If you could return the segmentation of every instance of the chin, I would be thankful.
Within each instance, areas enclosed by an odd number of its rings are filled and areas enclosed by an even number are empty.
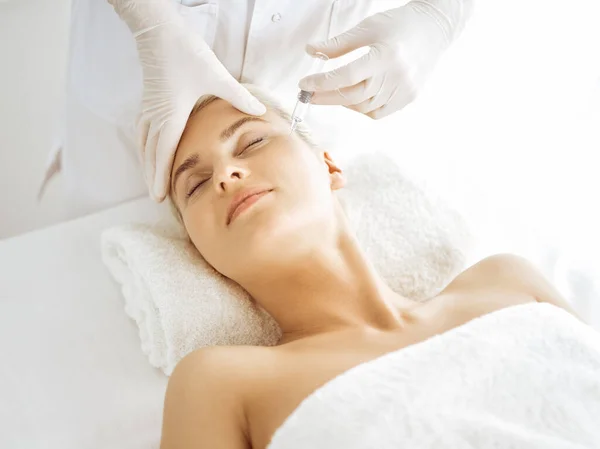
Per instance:
[[[238,223],[243,226],[243,232],[240,233],[237,247],[239,251],[249,254],[253,258],[267,262],[282,260],[290,256],[294,258],[312,251],[315,245],[320,243],[324,223],[317,210],[305,210],[296,204],[290,208],[284,207],[280,204],[263,209],[253,216],[247,216],[247,221]]]
[[[285,222],[273,214],[266,214],[258,219],[249,227],[246,239],[247,244],[256,250],[261,250],[273,247],[277,247],[277,245],[285,245],[291,234],[293,234]]]
[[[282,215],[270,214],[264,214],[248,226],[239,246],[240,251],[249,255],[259,263],[259,261],[270,262],[274,260],[283,259],[297,240],[300,232],[292,226],[290,226],[290,219],[282,219]]]

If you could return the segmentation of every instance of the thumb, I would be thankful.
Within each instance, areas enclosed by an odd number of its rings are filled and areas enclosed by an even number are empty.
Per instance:
[[[232,81],[226,88],[226,92],[218,96],[228,102],[237,109],[244,113],[249,115],[260,116],[266,112],[266,107],[242,85],[233,78]]]
[[[147,181],[149,185],[150,195],[156,202],[162,202],[168,194],[170,188],[170,184],[172,167],[178,145],[186,125],[189,115],[179,111],[164,122],[160,121],[154,121],[150,126],[144,154],[146,174]]]
[[[339,35],[324,41],[306,45],[306,52],[313,56],[318,52],[323,53],[331,59],[340,57],[359,48],[370,45],[372,40],[371,35],[371,29],[367,18],[353,28]]]

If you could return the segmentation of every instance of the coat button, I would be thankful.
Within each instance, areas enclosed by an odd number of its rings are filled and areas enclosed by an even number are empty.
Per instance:
[[[271,18],[272,22],[278,22],[280,21],[282,17],[280,13],[274,13]]]

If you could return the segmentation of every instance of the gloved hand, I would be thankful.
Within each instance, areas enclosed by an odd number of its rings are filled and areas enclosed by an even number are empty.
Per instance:
[[[370,16],[348,31],[326,41],[307,46],[307,53],[322,52],[330,58],[336,58],[362,47],[370,46],[370,52],[352,62],[329,72],[311,75],[302,79],[299,84],[300,89],[314,92],[312,104],[343,105],[377,120],[401,109],[412,101],[445,50],[459,33],[471,12],[471,0],[414,0],[406,5]]]
[[[166,197],[169,191],[170,175],[175,151],[190,114],[198,99],[207,94],[215,95],[229,102],[240,111],[252,115],[262,115],[266,110],[264,106],[231,76],[206,43],[197,33],[188,28],[171,0],[108,0],[118,14],[127,24],[135,38],[143,73],[143,90],[142,111],[138,123],[138,137],[143,156],[144,171],[151,197],[160,202]]]

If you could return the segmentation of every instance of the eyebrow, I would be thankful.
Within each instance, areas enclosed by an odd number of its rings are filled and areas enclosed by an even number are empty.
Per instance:
[[[220,140],[223,142],[231,138],[240,127],[249,122],[257,121],[267,123],[265,120],[258,117],[252,116],[247,116],[240,119],[233,123],[225,129],[224,129],[220,135]]]
[[[222,131],[219,137],[220,141],[224,142],[232,137],[236,132],[240,128],[246,123],[255,121],[267,123],[265,120],[254,116],[248,116],[237,120]],[[199,163],[200,159],[197,153],[188,157],[177,169],[173,177],[172,186],[172,190],[176,192],[177,180],[184,172],[193,168]]]
[[[177,180],[184,172],[193,168],[199,163],[199,158],[198,154],[194,154],[186,158],[184,162],[178,167],[173,177],[172,188],[176,193]]]

